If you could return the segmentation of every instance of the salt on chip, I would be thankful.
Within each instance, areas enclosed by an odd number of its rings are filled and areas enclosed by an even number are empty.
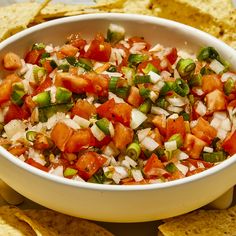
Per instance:
[[[113,236],[113,234],[108,231],[100,226],[97,225],[89,221],[82,219],[62,214],[54,211],[48,210],[37,210],[34,209],[30,210],[26,210],[24,211],[27,216],[42,225],[46,228],[56,233],[61,236],[73,236],[77,235],[90,236]]]
[[[57,236],[57,234],[50,232],[46,229],[45,229],[41,226],[38,225],[29,218],[19,209],[13,206],[4,206],[0,207],[0,235],[17,236]]]
[[[27,28],[28,25],[40,11],[50,0],[45,0],[41,3],[33,2],[22,3],[18,3],[3,7],[0,8],[0,20],[1,18],[0,27],[0,41],[1,41],[14,34],[26,28]]]

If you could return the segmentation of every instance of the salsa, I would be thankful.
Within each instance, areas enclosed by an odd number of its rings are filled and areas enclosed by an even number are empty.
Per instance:
[[[126,37],[124,28],[111,23],[105,36],[99,33],[91,40],[84,39],[80,34],[71,34],[64,45],[60,46],[36,42],[22,58],[13,52],[6,53],[2,60],[5,76],[1,77],[0,90],[0,145],[24,162],[48,173],[75,180],[103,184],[118,184],[122,185],[139,184],[147,184],[170,181],[190,176],[215,166],[236,153],[236,83],[236,73],[231,71],[229,63],[222,58],[214,47],[203,47],[196,56],[172,47],[165,47],[159,44],[152,45],[140,36]]]

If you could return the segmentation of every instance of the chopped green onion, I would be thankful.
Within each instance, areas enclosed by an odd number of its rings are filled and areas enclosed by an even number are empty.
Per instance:
[[[143,87],[139,89],[139,94],[144,98],[149,98],[151,90],[146,88],[143,88]]]
[[[128,87],[121,87],[116,89],[115,93],[117,96],[122,98],[125,99],[128,97],[130,89],[129,85]]]
[[[156,72],[154,73],[159,73],[158,69],[152,64],[150,63],[148,63],[146,67],[143,69],[141,70],[146,74],[147,74],[151,71]]]
[[[100,169],[87,181],[93,183],[102,184],[106,181],[106,177],[104,173],[102,168]],[[108,175],[109,177],[109,174]]]
[[[26,139],[29,141],[34,142],[36,138],[37,132],[33,131],[27,131],[26,134]]]
[[[127,81],[130,86],[133,85],[133,78],[135,74],[135,72],[134,68],[133,68],[122,66],[121,68],[122,74],[123,72],[125,79],[126,77]]]
[[[22,83],[18,82],[19,83],[14,83],[12,87],[11,101],[15,104],[20,105],[22,105],[24,101],[23,102],[23,97],[24,97],[26,93],[24,89],[24,85]]]
[[[181,77],[186,77],[192,74],[194,71],[196,67],[196,65],[192,59],[180,59],[177,64],[176,67],[176,68],[178,72]]]
[[[165,149],[162,147],[161,146],[157,147],[157,149],[153,152],[159,157],[163,157],[165,154]]]
[[[188,84],[183,80],[179,78],[178,78],[173,85],[173,90],[178,94],[183,97],[187,95],[188,93],[189,95],[190,90]]]
[[[64,175],[66,177],[76,175],[78,171],[78,170],[68,167],[64,170],[63,176]]]
[[[34,45],[33,43],[32,50],[41,50],[45,48],[45,44],[43,43],[35,43]]]
[[[50,53],[44,52],[46,53],[42,53],[41,58],[41,60],[46,58],[50,57]]]
[[[221,141],[220,143],[220,138],[216,137],[212,140],[211,147],[215,150],[219,150],[221,147],[221,143],[220,145]]]
[[[167,95],[165,94],[173,89],[174,82],[172,81],[166,81],[165,80],[164,85],[161,89],[160,91],[160,95]]]
[[[193,94],[189,94],[191,95],[188,95],[188,98],[191,105],[193,105],[195,103],[195,99]]]
[[[141,152],[141,149],[139,144],[135,142],[134,142],[130,144],[127,149],[126,152],[127,155],[134,160],[137,160]]]
[[[117,43],[122,40],[124,39],[125,32],[124,28],[118,25],[112,24],[110,24],[107,32],[107,41],[111,43]]]
[[[110,135],[110,129],[109,131],[110,121],[108,119],[104,118],[101,119],[97,121],[96,122],[97,127],[105,134],[108,135]]]
[[[71,100],[72,92],[69,90],[63,87],[57,87],[56,94],[56,102],[59,104],[63,103],[67,103]]]
[[[50,61],[50,65],[54,70],[57,66],[57,65],[55,61],[53,60]]]
[[[153,103],[149,100],[151,99],[147,99],[145,102],[140,105],[138,109],[142,112],[146,114],[150,112],[152,104]]]
[[[190,121],[190,115],[188,113],[184,112],[180,112],[179,115],[183,116],[184,121]]]
[[[73,66],[75,66],[77,60],[76,59],[74,56],[69,56],[65,58],[68,63]]]
[[[48,106],[51,102],[50,92],[49,91],[45,91],[45,92],[40,93],[36,95],[32,98],[33,101],[37,103],[39,107]]]
[[[202,75],[200,74],[195,74],[197,75],[193,75],[190,79],[189,82],[189,86],[192,87],[197,87],[202,85]]]
[[[175,166],[175,164],[171,162],[169,163],[165,166],[166,171],[167,171],[171,173],[173,173],[179,169]]]
[[[235,88],[235,81],[231,78],[229,78],[224,84],[223,90],[224,88],[224,93],[228,96]]]
[[[163,97],[160,98],[159,97],[155,103],[157,106],[163,108],[164,109],[168,109],[166,108],[170,105],[168,101]]]
[[[177,147],[178,148],[180,148],[183,144],[183,139],[181,134],[178,133],[173,135],[168,139],[168,143],[170,141],[176,141]]]
[[[40,82],[41,80],[44,76],[45,74],[46,76],[46,72],[45,68],[36,66],[34,67],[33,68],[33,73],[34,79],[36,82]]]
[[[62,64],[58,66],[58,70],[62,70],[64,72],[68,72],[69,70],[69,66],[70,68],[69,64]]]
[[[214,71],[205,66],[201,68],[200,73],[202,75],[207,75],[214,74]]]
[[[40,123],[41,122],[45,122],[52,116],[58,112],[62,112],[65,113],[69,111],[74,105],[73,103],[69,103],[65,104],[58,104],[41,107],[38,108],[39,115],[38,115]]]
[[[112,65],[106,70],[109,72],[116,72],[117,71],[116,66]]]
[[[78,62],[75,63],[75,66],[78,66],[82,68],[87,71],[91,71],[93,66],[92,62],[88,59],[84,58],[79,58]]]
[[[207,153],[203,153],[202,157],[204,161],[213,163],[220,162],[225,160],[227,156],[225,155],[227,154],[222,151],[216,151],[218,152]]]
[[[151,79],[149,75],[136,75],[134,79],[134,84],[137,85],[137,84],[150,83],[151,81]]]
[[[111,77],[110,81],[109,82],[109,91],[114,92],[116,91],[117,81],[118,83],[119,77]]]
[[[149,56],[145,54],[130,54],[128,59],[128,63],[129,61],[132,65],[136,65],[135,66],[144,61],[148,60]]]

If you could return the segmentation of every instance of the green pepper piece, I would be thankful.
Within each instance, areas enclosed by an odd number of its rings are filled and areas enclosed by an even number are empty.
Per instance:
[[[50,53],[44,52],[46,53],[42,53],[41,58],[41,60],[46,58],[50,57]]]
[[[137,84],[150,83],[151,82],[150,75],[136,75],[134,79],[134,84],[137,85]]]
[[[180,59],[177,64],[176,67],[176,68],[178,72],[181,77],[186,77],[194,73],[194,71],[196,67],[196,65],[192,59]]]
[[[173,90],[173,88],[174,82],[172,81],[165,81],[164,84],[165,85],[161,88],[160,93],[161,96],[166,95],[169,91]]]
[[[149,100],[151,99],[148,99],[142,103],[139,107],[138,109],[142,112],[146,114],[150,112],[152,104],[153,103]]]
[[[56,94],[56,102],[59,104],[63,103],[67,103],[71,100],[72,94],[73,93],[69,90],[63,87],[57,87]]]
[[[59,104],[51,105],[43,107],[39,107],[38,109],[39,115],[39,121],[41,122],[45,122],[52,116],[58,112],[63,112],[65,113],[69,111],[74,105],[73,103],[68,103],[66,104]]]
[[[33,43],[32,50],[41,50],[45,48],[45,44],[43,43],[35,43],[34,45]]]
[[[125,99],[128,97],[130,89],[129,85],[128,87],[121,87],[116,89],[115,93],[117,96],[122,98]]]
[[[97,121],[96,122],[97,127],[105,134],[108,135],[110,135],[110,129],[109,131],[110,121],[108,119],[104,118],[101,119]]]
[[[34,142],[37,134],[37,132],[33,131],[27,131],[26,134],[26,139],[29,141]]]
[[[235,86],[235,81],[231,78],[229,78],[224,84],[224,88],[223,86],[224,92],[227,96],[231,94],[230,93],[234,90]]]
[[[167,140],[170,141],[176,141],[177,147],[178,148],[180,148],[183,144],[183,139],[181,134],[178,133],[173,135]]]
[[[202,157],[204,161],[213,163],[220,162],[224,161],[226,158],[227,157],[225,152],[221,151],[216,151],[218,152],[207,153],[203,153]]]
[[[149,98],[151,90],[146,88],[140,88],[139,90],[139,94],[144,98]]]
[[[73,56],[69,56],[65,58],[70,65],[75,66],[75,65],[77,61],[75,57]]]
[[[124,28],[118,25],[112,24],[110,24],[107,32],[107,41],[111,43],[115,43],[114,44],[119,42],[120,41],[124,39],[125,32]]]
[[[195,74],[197,75],[193,75],[190,79],[189,81],[189,85],[191,88],[194,87],[202,86],[202,75],[200,74]]]
[[[175,166],[175,164],[171,162],[169,163],[165,166],[166,171],[167,171],[171,173],[173,173],[179,169]]]
[[[66,177],[73,176],[77,174],[78,172],[78,170],[68,167],[64,170],[63,176],[64,175]]]
[[[166,108],[170,105],[168,101],[163,97],[160,98],[159,97],[155,103],[157,106],[163,108],[164,109],[168,109]]]
[[[187,95],[188,93],[189,95],[190,90],[188,84],[183,80],[179,78],[178,78],[173,85],[173,90],[178,94],[183,97]]]
[[[127,155],[134,160],[137,160],[141,152],[141,148],[139,144],[135,142],[131,143],[128,147],[126,151],[126,155]]]
[[[23,97],[24,97],[26,93],[24,89],[24,85],[22,83],[18,82],[19,83],[14,83],[12,87],[11,101],[15,104],[18,105],[22,105],[24,101],[23,102]]]
[[[130,54],[128,58],[128,62],[132,64],[130,65],[135,65],[135,66],[144,61],[148,60],[149,56],[145,54]]]
[[[31,99],[35,102],[36,102],[39,107],[41,107],[48,106],[51,102],[51,100],[50,91],[47,91],[40,93],[36,95]]]

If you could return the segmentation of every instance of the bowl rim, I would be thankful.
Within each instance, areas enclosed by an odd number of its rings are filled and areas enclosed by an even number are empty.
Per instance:
[[[49,181],[72,187],[78,187],[91,190],[114,191],[139,191],[170,188],[185,184],[190,184],[191,182],[195,182],[213,175],[216,175],[217,173],[226,169],[236,161],[236,154],[232,156],[218,165],[199,173],[184,178],[162,183],[158,183],[139,185],[118,185],[100,184],[77,181],[58,176],[56,176],[33,167],[17,158],[2,147],[0,145],[0,155],[18,167],[34,175]],[[213,41],[219,47],[228,53],[233,53],[236,57],[236,53],[233,48],[232,48],[213,36],[207,33],[187,25],[177,22],[157,17],[137,14],[115,13],[101,13],[97,14],[89,14],[66,17],[45,22],[22,31],[14,35],[0,43],[0,51],[9,44],[22,38],[23,37],[45,28],[58,25],[62,23],[72,23],[77,21],[81,21],[102,19],[111,20],[135,21],[150,22],[159,25],[180,29],[182,31],[187,31],[191,34],[198,34],[197,38],[202,38]]]

